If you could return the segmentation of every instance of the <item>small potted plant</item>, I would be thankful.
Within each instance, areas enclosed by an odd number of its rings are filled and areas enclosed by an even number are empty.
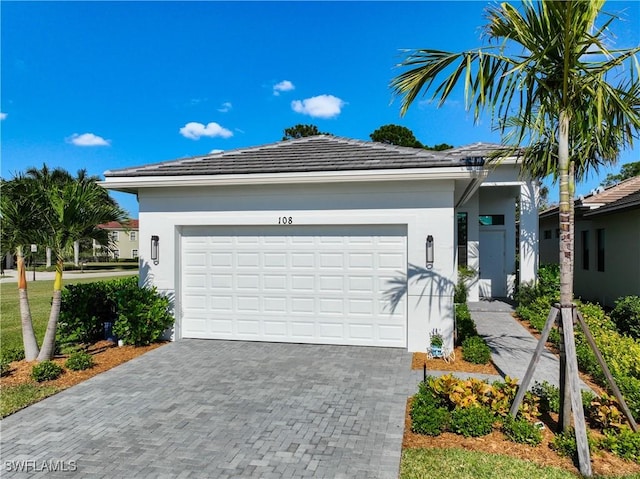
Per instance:
[[[435,328],[430,334],[430,352],[432,357],[436,358],[443,357],[443,343],[444,343],[442,334]]]

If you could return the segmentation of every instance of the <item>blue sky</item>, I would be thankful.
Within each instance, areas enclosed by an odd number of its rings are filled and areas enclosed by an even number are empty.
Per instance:
[[[322,132],[369,141],[369,134],[384,124],[394,123],[409,127],[421,142],[431,145],[444,142],[458,146],[479,141],[500,142],[499,134],[492,131],[488,117],[477,126],[464,108],[462,93],[439,109],[425,101],[416,102],[405,117],[400,117],[398,100],[393,101],[388,82],[398,74],[402,48],[432,48],[456,51],[480,47],[486,2],[429,1],[417,2],[1,2],[1,174],[6,179],[30,166],[62,167],[72,172],[82,168],[100,176],[106,170],[280,141],[284,129],[299,123],[317,125]],[[605,11],[621,13],[626,21],[615,23],[616,47],[640,45],[640,2],[607,2]],[[620,164],[640,160],[640,145],[624,153],[618,166],[604,170],[577,188],[581,194],[597,186],[606,173],[619,170]],[[133,217],[137,217],[137,203],[133,195],[114,195]],[[557,186],[552,188],[551,199],[557,196]]]

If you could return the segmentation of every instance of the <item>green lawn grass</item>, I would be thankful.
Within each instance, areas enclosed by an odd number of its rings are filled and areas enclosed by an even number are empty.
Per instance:
[[[544,467],[531,462],[503,455],[457,449],[408,449],[403,451],[401,462],[400,479],[493,479],[497,477],[501,479],[576,479],[577,475],[562,469],[551,467]],[[628,475],[626,476],[616,476],[616,479],[640,479],[638,475]]]
[[[1,283],[0,288],[0,353],[12,349],[22,349],[22,338],[17,283]],[[39,345],[44,336],[49,315],[53,288],[53,280],[41,280],[37,281],[28,281],[28,295],[34,329]],[[120,278],[124,276],[106,276],[99,277],[76,279],[65,281],[65,284],[101,281]],[[132,272],[133,276],[138,272]]]

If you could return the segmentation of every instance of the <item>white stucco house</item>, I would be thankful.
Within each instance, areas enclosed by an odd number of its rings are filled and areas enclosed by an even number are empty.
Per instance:
[[[321,135],[196,157],[105,172],[105,188],[138,194],[141,280],[173,296],[176,316],[174,338],[197,338],[398,347],[414,351],[426,351],[429,331],[438,329],[451,347],[454,327],[453,295],[458,263],[465,263],[479,272],[479,278],[471,284],[470,300],[510,295],[516,275],[516,240],[520,256],[520,281],[534,280],[537,266],[537,183],[521,178],[515,159],[506,159],[496,166],[487,166],[486,157],[500,145],[479,144],[437,152]],[[520,204],[520,237],[516,239],[516,199]]]

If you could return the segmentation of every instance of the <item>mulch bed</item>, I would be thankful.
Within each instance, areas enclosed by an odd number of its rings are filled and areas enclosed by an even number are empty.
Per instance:
[[[419,352],[413,353],[412,366],[412,370],[422,370],[425,364],[427,368],[427,375],[430,370],[435,371],[444,371],[477,373],[495,375],[501,375],[492,362],[484,365],[473,364],[462,359],[462,348],[459,346],[454,349],[455,356],[455,360],[448,362],[441,358],[428,359],[426,353]]]
[[[500,431],[494,431],[489,435],[477,438],[468,438],[452,433],[444,433],[436,437],[416,434],[411,431],[411,422],[410,411],[411,397],[407,402],[403,440],[403,448],[411,449],[424,448],[456,448],[489,453],[506,455],[533,462],[542,466],[551,466],[560,468],[579,474],[579,470],[569,458],[560,456],[550,447],[554,434],[550,431],[555,430],[558,416],[554,414],[540,418],[545,424],[542,443],[538,446],[534,447],[509,441]],[[598,451],[592,455],[592,467],[594,474],[612,476],[621,475],[640,474],[640,464],[625,460],[606,452]],[[594,437],[598,435],[595,431],[591,431]]]
[[[164,343],[156,343],[143,347],[126,346],[118,347],[109,341],[101,341],[90,346],[87,350],[94,358],[94,367],[81,371],[73,371],[65,369],[62,375],[55,380],[43,382],[43,384],[65,389],[81,382],[163,345]],[[11,368],[7,375],[0,378],[0,387],[6,387],[35,382],[31,377],[32,368],[37,362],[30,362],[23,360],[11,363]],[[67,356],[60,356],[53,359],[54,362],[64,367]]]

